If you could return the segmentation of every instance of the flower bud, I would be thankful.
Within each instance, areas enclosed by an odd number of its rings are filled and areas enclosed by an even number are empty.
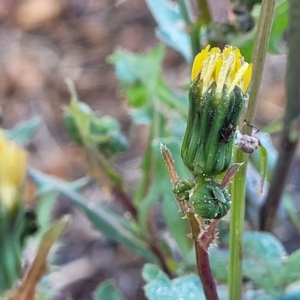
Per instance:
[[[225,48],[222,53],[219,48],[214,48],[209,51],[209,46],[196,56],[192,71],[192,81],[189,92],[189,108],[187,125],[181,148],[181,155],[184,162],[194,176],[202,175],[212,177],[217,175],[228,169],[231,164],[234,138],[239,119],[246,102],[247,97],[245,93],[251,78],[252,66],[244,61],[238,49],[234,49],[230,47]]]
[[[22,197],[23,183],[26,173],[26,168],[27,156],[26,152],[13,143],[6,140],[0,131],[0,258],[0,276],[1,280],[0,285],[0,294],[12,287],[16,279],[18,278],[21,267],[22,236],[25,219],[24,210],[24,205],[21,198]]]
[[[90,107],[84,103],[80,101],[76,102],[77,107],[76,117],[74,117],[72,110],[68,107],[64,112],[64,117],[63,119],[65,127],[71,138],[80,146],[82,146],[86,143],[95,146],[102,155],[107,158],[112,158],[117,154],[128,149],[128,141],[121,132],[119,124],[115,119],[109,116],[105,116],[97,117]],[[78,121],[76,123],[76,118],[77,116],[77,120],[83,119],[87,121],[79,124],[85,128],[79,128]]]
[[[77,124],[69,108],[68,107],[65,111],[64,109],[63,118],[63,123],[69,135],[72,139],[74,141],[80,146],[84,145],[83,144],[82,138]],[[78,109],[82,115],[92,116],[93,112],[91,108],[86,104],[82,102],[78,102]]]
[[[190,192],[189,192],[195,185],[194,180],[190,179],[185,179],[187,180],[181,180],[175,183],[172,190],[173,192],[179,200],[186,201],[190,200],[189,199]]]
[[[205,219],[219,219],[225,216],[230,208],[231,202],[228,192],[225,187],[220,184],[213,181],[207,181],[201,185],[196,189],[195,189],[190,197],[190,202],[191,200],[194,212],[200,216]]]

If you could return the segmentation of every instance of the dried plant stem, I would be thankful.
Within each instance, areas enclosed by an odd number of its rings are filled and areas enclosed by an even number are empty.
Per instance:
[[[284,189],[285,184],[287,180],[299,139],[299,125],[300,121],[299,117],[300,113],[300,55],[299,57],[300,41],[299,29],[300,27],[300,0],[291,0],[289,3],[289,18],[288,43],[289,50],[287,62],[286,79],[286,106],[284,120],[284,126],[280,146],[279,156],[272,180],[268,196],[262,208],[261,214],[260,225],[261,229],[267,231],[271,231],[272,227],[281,199]],[[298,132],[294,138],[291,138],[291,132],[294,128],[298,127]]]
[[[89,171],[98,184],[108,187],[115,196],[126,210],[131,213],[132,217],[136,219],[137,217],[137,211],[126,192],[124,191],[122,182],[120,177],[109,165],[105,164],[104,160],[100,158],[98,154],[94,152],[92,148],[86,151],[87,157],[87,162]]]
[[[171,278],[175,277],[174,276],[173,272],[171,270],[168,265],[166,261],[165,256],[160,246],[159,245],[158,241],[155,237],[155,234],[157,231],[155,219],[154,210],[151,210],[149,214],[148,223],[148,227],[150,235],[148,239],[148,243],[151,250],[155,253],[159,260],[163,271]]]
[[[230,225],[230,247],[229,270],[229,300],[240,300],[242,297],[242,246],[244,225],[245,203],[245,183],[248,159],[248,155],[238,150],[235,157],[235,163],[244,163],[234,178],[231,192],[232,196],[231,218]],[[257,103],[257,97],[260,86],[262,74],[266,53],[270,32],[275,4],[275,0],[263,0],[262,3],[261,12],[257,27],[256,37],[255,38],[252,57],[253,69],[251,88],[248,108],[246,114],[246,119],[248,123],[252,123],[255,115]],[[251,134],[252,128],[249,126],[244,126],[241,130],[243,134]]]

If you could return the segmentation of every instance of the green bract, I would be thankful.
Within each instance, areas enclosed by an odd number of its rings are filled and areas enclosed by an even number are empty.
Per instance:
[[[246,101],[246,91],[250,83],[252,71],[252,65],[244,61],[239,50],[230,46],[226,46],[222,51],[218,48],[212,48],[212,50],[209,45],[195,57],[191,74],[191,85],[189,91],[189,108],[187,126],[183,140],[181,151],[181,155],[184,162],[192,174],[196,177],[200,176],[213,177],[228,169],[231,163],[234,138],[239,119]]]
[[[195,189],[190,197],[190,202],[191,200],[194,212],[200,216],[205,219],[219,219],[226,215],[230,208],[231,202],[228,192],[225,187],[220,184],[213,181],[207,181],[199,187]]]
[[[199,76],[192,82],[189,93],[189,111],[187,127],[183,140],[181,151],[182,158],[185,164],[194,176],[204,175],[209,177],[218,175],[230,167],[232,157],[232,153],[234,142],[234,137],[240,116],[246,101],[246,96],[237,85],[229,94],[226,84],[223,88],[223,92],[220,98],[216,97],[216,83],[213,81],[202,97],[200,92],[202,84]]]

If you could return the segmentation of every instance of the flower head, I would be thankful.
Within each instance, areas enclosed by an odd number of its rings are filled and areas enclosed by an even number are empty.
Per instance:
[[[192,69],[191,80],[194,81],[199,75],[202,82],[202,87],[201,94],[204,94],[213,82],[216,82],[216,97],[220,98],[225,84],[226,85],[229,93],[237,86],[245,93],[250,82],[252,71],[252,64],[247,63],[241,55],[240,50],[231,46],[226,46],[222,52],[219,48],[214,48],[210,49],[210,44],[205,49],[200,52],[195,58]]]
[[[0,131],[0,205],[4,207],[8,211],[13,210],[18,204],[19,200],[18,200],[20,191],[26,174],[26,168],[27,156],[26,152],[15,144],[6,140]]]
[[[212,48],[210,51],[210,46],[208,46],[198,54],[194,60],[191,77],[192,81],[189,91],[189,110],[186,130],[183,140],[181,151],[181,155],[185,164],[194,176],[202,176],[213,177],[225,171],[231,165],[234,139],[238,123],[247,99],[246,91],[250,82],[252,70],[252,65],[244,61],[238,49],[228,46],[222,51],[218,48]]]

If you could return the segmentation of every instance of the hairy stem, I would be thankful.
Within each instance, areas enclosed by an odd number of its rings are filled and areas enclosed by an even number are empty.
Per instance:
[[[217,292],[216,286],[211,270],[209,262],[209,254],[207,250],[208,246],[207,244],[207,248],[201,247],[199,241],[199,237],[200,231],[199,224],[196,219],[193,213],[188,213],[188,217],[192,234],[192,237],[194,241],[196,258],[197,270],[203,286],[203,290],[206,297],[206,299],[213,300],[218,300],[219,298]]]
[[[289,0],[289,19],[288,42],[289,51],[287,60],[286,79],[286,104],[283,131],[280,146],[280,150],[278,159],[271,183],[269,193],[262,208],[260,219],[260,226],[262,230],[271,231],[272,227],[283,193],[285,184],[287,180],[299,139],[299,130],[295,137],[291,138],[291,131],[297,127],[299,128],[300,102],[300,58],[299,54],[300,44],[300,37],[299,33],[300,23],[300,0]]]
[[[207,251],[210,241],[206,245],[206,247],[201,247],[199,239],[200,229],[199,224],[195,217],[193,213],[189,212],[191,213],[187,213],[187,217],[189,221],[191,231],[195,246],[197,268],[203,287],[204,292],[207,299],[212,300],[219,300],[218,296],[215,282],[210,268],[209,259],[209,255]],[[180,180],[175,169],[174,161],[170,152],[166,146],[161,145],[161,152],[169,174],[172,184],[174,184]],[[176,200],[181,210],[184,212],[184,208],[178,198]],[[215,232],[215,226],[213,230]]]

